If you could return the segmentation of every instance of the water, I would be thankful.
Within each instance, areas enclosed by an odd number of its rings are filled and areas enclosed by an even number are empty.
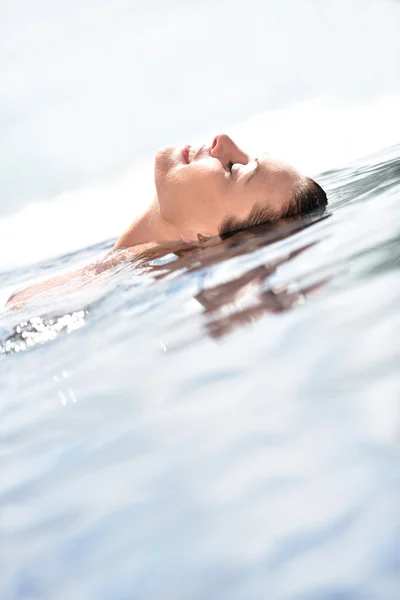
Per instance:
[[[121,2],[60,6],[42,0],[34,9],[22,1],[8,5],[0,36],[14,67],[3,65],[1,155],[5,161],[0,186],[2,199],[0,296],[3,301],[14,289],[101,257],[151,190],[151,154],[159,144],[194,141],[224,128],[248,145],[276,150],[318,178],[331,199],[326,217],[268,227],[173,261],[169,256],[143,270],[125,262],[91,285],[35,299],[20,310],[0,314],[1,598],[96,599],[206,598],[211,599],[397,599],[400,594],[399,446],[400,212],[399,40],[400,5],[395,2],[349,2],[246,3],[246,12],[239,2],[189,5],[175,1],[166,13],[163,5]],[[151,93],[162,82],[165,100],[161,105]],[[290,41],[276,53],[284,23]],[[72,37],[75,43],[65,55],[63,41]],[[317,53],[312,33],[325,43]],[[247,50],[236,53],[239,38]]]

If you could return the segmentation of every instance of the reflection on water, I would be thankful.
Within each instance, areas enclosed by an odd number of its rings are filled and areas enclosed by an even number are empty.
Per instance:
[[[205,313],[214,313],[230,305],[234,305],[237,309],[228,316],[207,320],[207,327],[213,337],[219,337],[237,326],[252,322],[268,312],[275,313],[287,310],[296,304],[304,302],[308,295],[322,286],[322,282],[293,292],[286,287],[276,290],[271,289],[263,290],[264,282],[281,265],[287,262],[315,244],[314,242],[291,252],[281,258],[247,271],[226,283],[203,289],[193,297],[205,308]],[[146,270],[157,280],[173,273],[194,273],[235,257],[253,253],[267,246],[285,239],[327,217],[316,215],[301,219],[299,218],[265,225],[254,230],[242,232],[222,241],[213,239],[200,245],[193,250],[185,250],[166,263],[158,261],[146,263]],[[87,307],[66,314],[46,316],[31,316],[27,321],[21,321],[14,327],[14,331],[0,345],[0,356],[22,352],[36,345],[55,340],[60,333],[70,333],[84,326],[91,309]],[[243,309],[243,293],[250,293],[254,306]],[[64,285],[61,292],[65,303],[65,295],[68,291],[68,285]],[[29,305],[23,308],[29,311]],[[76,287],[72,281],[71,287]]]
[[[239,326],[254,322],[267,313],[278,313],[288,310],[298,304],[304,303],[308,296],[322,287],[325,281],[293,291],[287,286],[282,286],[278,289],[264,289],[266,280],[278,267],[312,246],[308,245],[291,253],[286,257],[269,265],[262,265],[251,270],[231,281],[203,290],[196,295],[196,299],[203,305],[207,314],[212,316],[207,322],[207,328],[213,337],[221,337]],[[228,315],[221,314],[227,307],[231,308]]]
[[[27,321],[21,321],[15,328],[14,333],[5,340],[0,346],[0,355],[11,354],[24,351],[38,343],[42,343],[54,340],[58,334],[64,331],[69,333],[83,326],[85,322],[85,315],[89,311],[85,310],[81,310],[58,317],[50,318],[32,317]]]

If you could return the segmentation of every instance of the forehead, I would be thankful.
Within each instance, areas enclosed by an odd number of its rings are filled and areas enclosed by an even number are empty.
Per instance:
[[[250,176],[244,179],[244,184],[239,193],[247,208],[255,204],[262,205],[267,205],[274,212],[280,212],[282,207],[286,207],[293,197],[293,191],[302,175],[291,165],[285,161],[279,158],[268,155],[261,155],[253,161],[254,167],[248,166],[251,169]]]
[[[274,173],[288,176],[293,178],[300,177],[300,173],[290,164],[279,157],[275,157],[268,154],[260,154],[257,160],[261,174],[267,174]]]
[[[292,165],[281,159],[267,155],[261,155],[257,160],[257,168],[248,182],[249,186],[255,191],[260,191],[274,195],[278,195],[283,194],[287,196],[292,193],[293,189],[298,183],[302,176]]]

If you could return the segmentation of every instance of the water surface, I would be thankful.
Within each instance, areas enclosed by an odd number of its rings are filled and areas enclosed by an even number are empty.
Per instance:
[[[159,260],[141,274],[130,264],[123,264],[90,287],[35,300],[21,309],[2,314],[0,363],[2,475],[1,488],[3,557],[2,594],[4,598],[277,598],[396,598],[399,587],[399,372],[400,152],[399,145],[320,177],[332,200],[327,216],[304,223],[290,223],[237,237],[197,255]],[[79,252],[35,267],[50,274],[63,261],[71,266],[81,259]],[[2,275],[2,283],[17,284],[24,272],[16,270]],[[83,251],[87,259],[107,249],[108,243]]]
[[[152,155],[163,144],[204,143],[223,130],[251,150],[265,149],[283,156],[317,178],[329,194],[328,212],[312,219],[276,224],[179,257],[170,255],[140,268],[126,261],[83,288],[79,282],[0,315],[0,599],[97,600],[205,599],[210,600],[396,600],[400,595],[399,481],[400,187],[399,55],[400,3],[388,0],[322,2],[314,0],[276,2],[227,0],[197,3],[111,0],[60,3],[19,0],[8,4],[0,23],[0,44],[4,58],[0,65],[0,303],[16,289],[100,258],[152,194]]]

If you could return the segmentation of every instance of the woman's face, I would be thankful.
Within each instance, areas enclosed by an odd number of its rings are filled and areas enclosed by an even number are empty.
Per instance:
[[[184,148],[168,147],[158,152],[155,161],[155,181],[161,218],[191,239],[195,239],[198,233],[207,236],[217,235],[219,227],[227,217],[234,217],[241,220],[246,219],[255,205],[268,208],[274,218],[279,218],[286,212],[293,199],[293,192],[301,177],[300,173],[283,161],[266,156],[254,158],[238,147],[228,135],[217,135],[210,146],[205,145],[195,148],[188,146]]]

